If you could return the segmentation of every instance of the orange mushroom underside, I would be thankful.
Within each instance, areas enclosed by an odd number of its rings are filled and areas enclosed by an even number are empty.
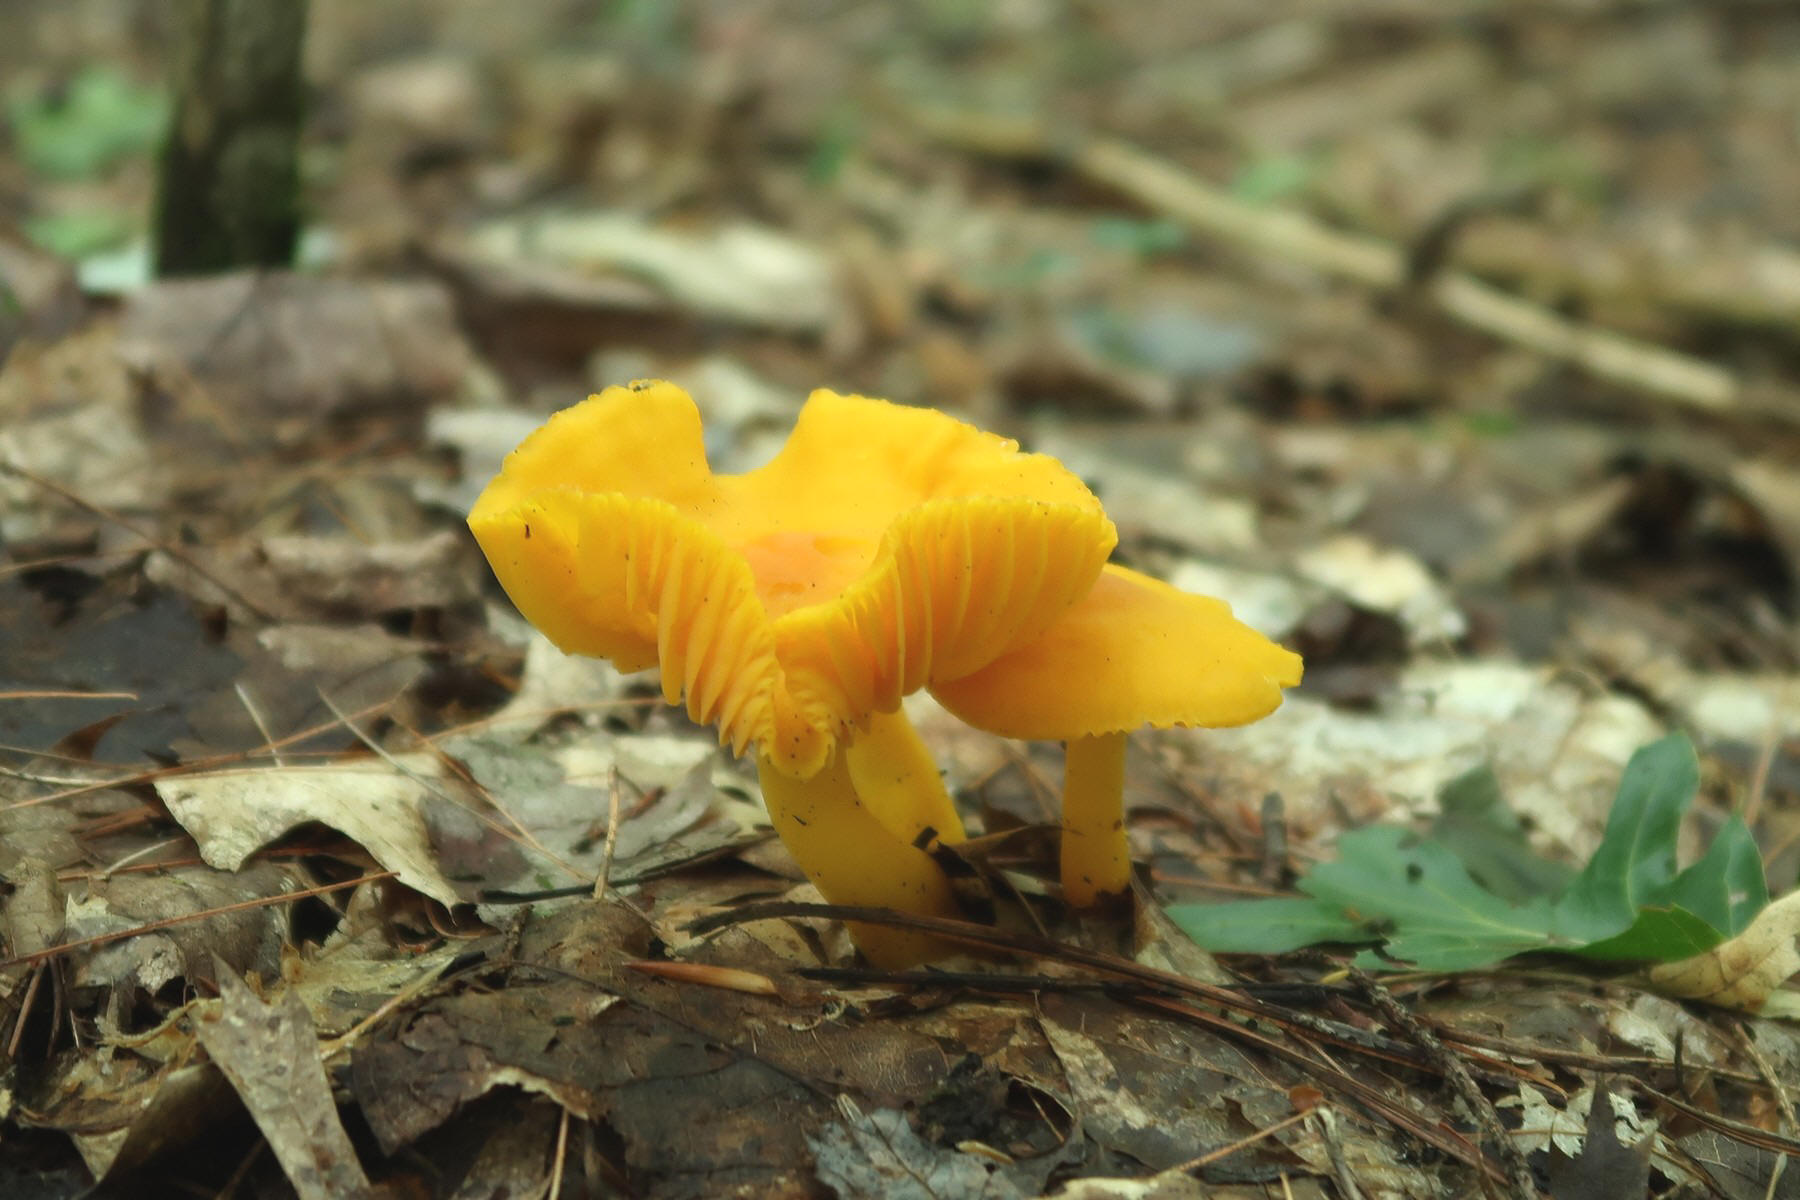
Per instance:
[[[925,687],[971,724],[1013,737],[1058,737],[1071,743],[1071,829],[1104,826],[1105,837],[1065,837],[1064,881],[1102,863],[1098,896],[1127,869],[1111,739],[1142,724],[1238,724],[1269,713],[1299,676],[1299,659],[1234,620],[1224,605],[1105,563],[1117,537],[1094,495],[1061,464],[936,412],[821,391],[809,398],[785,447],[762,469],[716,476],[706,462],[698,409],[680,388],[655,382],[611,389],[553,417],[512,454],[471,512],[470,527],[519,611],[563,650],[612,659],[623,671],[658,665],[665,695],[741,754],[754,747],[773,821],[802,867],[830,900],[948,914],[955,905],[935,863],[911,844],[928,830],[955,842],[963,831],[930,757],[899,710],[901,697]],[[866,926],[854,932],[871,958],[897,965],[943,948]]]

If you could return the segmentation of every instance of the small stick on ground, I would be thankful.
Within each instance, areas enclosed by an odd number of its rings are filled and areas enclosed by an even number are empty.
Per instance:
[[[185,566],[259,619],[274,622],[277,616],[259,605],[216,574],[210,571],[192,555],[178,545],[165,541],[116,513],[92,502],[54,481],[9,461],[0,458],[0,471],[12,475],[56,496],[77,507],[130,533],[150,548],[160,551]]]
[[[1409,268],[1407,251],[1383,239],[1335,230],[1299,212],[1248,204],[1180,167],[1126,142],[1102,137],[1054,137],[1033,123],[988,119],[977,115],[913,112],[915,127],[947,144],[997,157],[1048,159],[1204,233],[1252,251],[1393,293],[1407,288]],[[1740,379],[1722,367],[1664,347],[1573,321],[1458,270],[1439,271],[1416,290],[1438,311],[1466,327],[1579,368],[1596,377],[1690,409],[1717,414],[1745,410],[1752,401]],[[1758,404],[1756,415],[1793,422],[1793,407]]]
[[[1271,792],[1264,796],[1261,806],[1262,858],[1257,881],[1267,888],[1279,888],[1286,881],[1288,850],[1287,826],[1282,795],[1277,792]]]
[[[1335,1114],[1328,1105],[1321,1105],[1307,1116],[1315,1117],[1321,1138],[1334,1174],[1334,1179],[1344,1200],[1363,1200],[1363,1195],[1356,1183],[1354,1175],[1344,1154],[1341,1140],[1338,1135]]]
[[[549,1200],[559,1200],[561,1193],[566,1161],[570,1114],[567,1106],[562,1106],[550,1179]]]
[[[622,805],[622,786],[619,772],[616,764],[609,769],[608,780],[608,817],[601,863],[593,888],[593,898],[597,901],[604,899],[614,858]]]
[[[1757,1067],[1770,1089],[1783,1120],[1783,1132],[1791,1135],[1800,1132],[1800,1122],[1793,1102],[1779,1075],[1760,1050],[1746,1027],[1740,1024],[1735,1030],[1741,1045],[1747,1055]],[[1789,1163],[1789,1156],[1784,1154],[1777,1158],[1767,1185],[1766,1195],[1771,1198],[1777,1195],[1780,1182]]]
[[[1507,1178],[1515,1200],[1537,1200],[1541,1195],[1528,1162],[1501,1122],[1497,1111],[1476,1083],[1459,1055],[1448,1049],[1432,1031],[1393,996],[1391,992],[1365,973],[1353,967],[1347,970],[1348,977],[1364,994],[1382,1016],[1421,1048],[1437,1067],[1452,1090],[1464,1103],[1490,1142]]]

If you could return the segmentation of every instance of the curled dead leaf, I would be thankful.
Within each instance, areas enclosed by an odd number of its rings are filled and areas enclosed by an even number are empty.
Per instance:
[[[1768,905],[1741,933],[1704,953],[1649,969],[1646,977],[1652,988],[1674,997],[1699,1000],[1721,1007],[1770,1016],[1800,1017],[1800,995],[1780,990],[1783,984],[1800,971],[1800,891],[1792,892]]]
[[[440,871],[424,815],[425,800],[441,783],[442,765],[434,756],[419,754],[395,758],[397,766],[370,760],[331,765],[219,771],[158,779],[154,786],[176,821],[193,836],[206,863],[217,870],[238,871],[255,851],[306,823],[317,822],[338,830],[362,845],[379,864],[396,873],[403,884],[450,907],[463,898]]]

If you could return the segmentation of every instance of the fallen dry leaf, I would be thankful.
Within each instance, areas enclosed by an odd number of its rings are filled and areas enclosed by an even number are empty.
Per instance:
[[[223,546],[175,555],[161,551],[152,555],[144,568],[148,577],[183,592],[201,604],[224,606],[240,620],[260,614],[280,615],[290,620],[340,622],[414,609],[452,607],[475,600],[479,594],[479,573],[465,539],[447,529],[416,540],[363,545],[342,537],[275,536],[261,539],[242,539]]]
[[[843,1120],[827,1124],[818,1134],[807,1137],[818,1179],[841,1196],[881,1196],[897,1200],[951,1200],[956,1197],[979,1196],[986,1200],[1026,1200],[1026,1195],[997,1170],[997,1162],[979,1155],[928,1143],[919,1138],[906,1113],[888,1108],[865,1114],[848,1096],[839,1099]]]
[[[1800,1019],[1800,994],[1782,988],[1800,969],[1800,890],[1769,903],[1741,933],[1700,955],[1651,968],[1645,973],[1649,985],[1666,994],[1750,1013]]]
[[[1490,763],[1512,808],[1532,823],[1538,848],[1583,860],[1598,842],[1613,786],[1632,751],[1659,735],[1659,724],[1641,704],[1622,695],[1594,693],[1554,668],[1494,660],[1443,662],[1415,659],[1380,696],[1373,711],[1347,711],[1310,699],[1303,689],[1270,718],[1242,729],[1174,731],[1158,737],[1191,758],[1200,780],[1210,780],[1219,794],[1258,797],[1271,790],[1283,793],[1291,821],[1310,823],[1327,819],[1332,805],[1346,806],[1355,821],[1430,810],[1440,787],[1464,771]]]
[[[292,766],[222,771],[157,779],[156,790],[177,821],[194,837],[207,864],[220,870],[237,871],[256,851],[307,822],[319,822],[338,830],[362,845],[382,867],[394,871],[402,883],[444,904],[453,906],[463,900],[454,886],[440,873],[422,807],[427,797],[441,787],[442,762],[432,755],[409,755],[395,760],[406,772],[382,760],[327,766]]]
[[[241,420],[262,415],[326,414],[372,408],[413,408],[451,397],[473,358],[458,326],[449,291],[435,282],[339,279],[257,270],[200,278],[163,280],[130,295],[120,325],[120,350],[131,362],[193,379],[204,387],[209,400]]]
[[[236,1105],[230,1088],[213,1063],[192,1064],[171,1070],[159,1065],[127,1056],[113,1063],[95,1056],[80,1061],[58,1081],[62,1091],[54,1108],[42,1113],[34,1123],[43,1128],[67,1130],[78,1152],[99,1185],[123,1178],[161,1156],[186,1149],[211,1136],[233,1115]]]
[[[1528,1153],[1552,1150],[1569,1159],[1579,1159],[1587,1140],[1594,1130],[1595,1121],[1591,1114],[1596,1091],[1593,1087],[1581,1089],[1557,1108],[1538,1088],[1522,1083],[1516,1096],[1503,1098],[1497,1102],[1497,1107],[1518,1110],[1519,1126],[1513,1135],[1516,1144]],[[1608,1097],[1612,1117],[1614,1145],[1631,1148],[1657,1136],[1655,1123],[1642,1118],[1627,1099]]]
[[[1558,1148],[1550,1154],[1551,1193],[1555,1200],[1581,1200],[1598,1196],[1636,1197],[1648,1189],[1653,1140],[1647,1137],[1630,1144],[1620,1141],[1618,1112],[1604,1079],[1586,1094],[1589,1101],[1585,1137],[1579,1153],[1569,1157]]]
[[[1299,554],[1295,568],[1305,578],[1343,594],[1360,607],[1393,616],[1406,628],[1410,642],[1416,646],[1458,641],[1467,631],[1467,621],[1449,594],[1418,559],[1403,550],[1380,547],[1357,535],[1341,535]]]
[[[371,1187],[340,1117],[321,1059],[317,1037],[305,1006],[292,992],[266,1003],[228,970],[219,971],[220,1006],[199,1016],[195,1023],[197,1038],[239,1096],[301,1200],[360,1200],[370,1195]]]
[[[243,906],[297,888],[293,874],[284,867],[261,861],[234,875],[198,866],[175,867],[153,874],[122,874],[67,888],[65,937],[71,940],[117,934],[187,915],[196,915],[99,946],[74,963],[72,978],[77,984],[108,985],[125,995],[140,987],[152,993],[177,980],[203,984],[211,980],[216,963],[222,960],[235,971],[274,972],[287,930],[287,916],[280,906]]]
[[[7,360],[0,381],[0,462],[27,471],[77,494],[93,505],[115,511],[137,511],[165,503],[172,471],[147,442],[137,408],[135,386],[120,358],[113,330],[103,325],[46,347],[22,347]],[[71,517],[71,509],[30,479],[0,471],[0,539],[18,541],[43,536]]]
[[[844,306],[830,261],[811,245],[770,228],[746,223],[729,224],[704,235],[660,228],[624,211],[541,213],[495,221],[475,231],[471,238],[477,254],[495,264],[535,263],[580,274],[608,273],[647,282],[684,310],[749,326],[795,332],[821,332]]]

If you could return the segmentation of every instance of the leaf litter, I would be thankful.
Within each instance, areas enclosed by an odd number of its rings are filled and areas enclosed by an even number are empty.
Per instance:
[[[1545,1194],[1786,1195],[1796,1186],[1792,1009],[1800,835],[1791,341],[1793,176],[1780,131],[1794,67],[1784,14],[1684,6],[1508,9],[1479,30],[1439,13],[1157,5],[1133,16],[1029,2],[977,13],[629,6],[578,29],[536,4],[498,26],[445,7],[400,39],[379,9],[315,4],[318,227],[331,270],[133,284],[102,300],[37,252],[0,253],[0,1051],[0,1186],[27,1197],[169,1185],[235,1195],[354,1194],[360,1186],[435,1195],[1438,1195],[1501,1183],[1510,1146]],[[1277,718],[1241,731],[1144,737],[1129,766],[1138,919],[1069,919],[1048,889],[1057,759],[920,720],[980,838],[966,856],[990,948],[917,973],[868,972],[762,825],[753,778],[639,681],[533,640],[486,577],[459,517],[517,435],[589,389],[649,374],[676,379],[702,400],[720,465],[752,464],[814,385],[952,406],[1074,464],[1120,518],[1123,559],[1215,595],[1308,656],[1308,683]],[[132,233],[148,209],[145,104],[94,106],[164,72],[110,20],[27,7],[1,59],[20,83],[0,168],[28,181],[33,229]],[[1422,1021],[1437,1047],[1342,982],[1354,962]],[[1679,729],[1700,753],[1645,776],[1634,756]],[[991,120],[997,107],[1055,113],[1058,135]],[[1216,961],[1170,926],[1166,903],[1212,944]],[[806,915],[730,920],[759,901]]]

